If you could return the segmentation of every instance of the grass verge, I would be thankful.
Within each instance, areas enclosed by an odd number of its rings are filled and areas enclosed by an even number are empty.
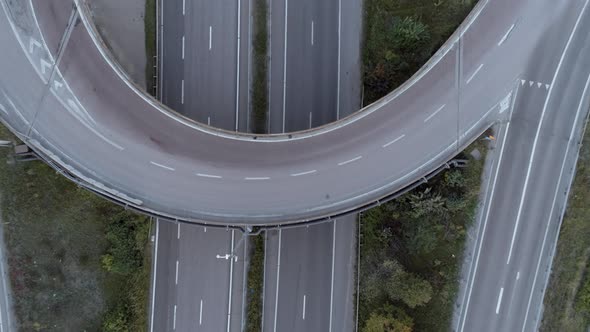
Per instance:
[[[268,7],[267,0],[255,0],[253,17],[254,23],[253,52],[253,62],[252,67],[254,70],[252,81],[252,97],[251,132],[259,134],[266,133],[268,130],[267,122],[268,104],[268,28],[267,24],[268,20]]]
[[[263,300],[262,296],[263,292],[264,264],[264,236],[260,234],[250,238],[253,245],[251,250],[247,281],[247,309],[246,332],[257,332],[261,331],[262,325],[262,320]]]
[[[43,163],[33,162],[6,164],[10,151],[3,148],[0,152],[0,180],[1,202],[10,279],[17,319],[22,331],[144,331],[147,314],[147,296],[149,280],[149,257],[143,254],[147,244],[148,225],[144,217],[129,213],[70,182]],[[5,128],[0,127],[0,137],[14,139]],[[106,269],[105,256],[110,254],[111,272]],[[124,265],[128,270],[116,269]],[[118,319],[112,319],[114,314],[118,315]]]
[[[145,76],[146,78],[146,90],[150,93],[155,95],[155,91],[154,87],[159,83],[154,80],[157,75],[156,70],[157,53],[156,42],[157,35],[156,18],[157,13],[156,8],[156,0],[145,0],[145,15],[144,20],[145,38],[146,60]]]
[[[458,289],[458,276],[460,272],[465,243],[466,230],[474,220],[478,202],[481,178],[487,146],[479,139],[465,151],[470,151],[476,148],[485,155],[478,160],[464,152],[461,157],[469,160],[469,167],[462,169],[454,169],[441,173],[428,183],[393,201],[362,214],[361,239],[359,326],[365,332],[390,330],[395,331],[442,331],[450,329],[455,300]]]
[[[251,133],[262,134],[268,132],[267,120],[268,112],[268,7],[267,0],[255,0],[253,16],[254,23],[253,52],[253,60],[252,67],[254,70],[251,90],[252,98]],[[247,285],[246,332],[259,332],[262,328],[263,300],[264,268],[265,243],[263,234],[259,234],[250,238],[253,245],[250,254],[251,259],[248,266]]]
[[[540,331],[586,331],[590,326],[590,203],[590,131],[586,130],[583,140],[575,178],[572,187],[565,216],[561,227],[552,269],[551,275],[544,300],[544,311]]]

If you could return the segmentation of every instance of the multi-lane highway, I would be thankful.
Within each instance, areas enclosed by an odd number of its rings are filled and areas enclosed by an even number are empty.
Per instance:
[[[243,306],[245,298],[245,284],[247,241],[239,231],[167,222],[159,220],[156,223],[153,277],[151,289],[150,331],[242,331],[245,320]]]
[[[159,40],[161,48],[160,85],[162,101],[170,107],[195,120],[228,130],[237,130],[240,123],[244,126],[247,122],[248,81],[242,79],[238,86],[237,60],[242,62],[241,71],[247,75],[249,61],[248,38],[238,46],[238,33],[249,38],[249,0],[224,2],[214,1],[177,1],[161,1],[161,32]],[[155,247],[157,259],[154,263],[154,281],[152,292],[152,315],[150,323],[151,331],[242,331],[244,326],[245,281],[247,264],[248,239],[239,231],[168,222],[159,220]],[[240,31],[238,31],[238,8],[240,12]],[[237,101],[238,88],[241,98]]]
[[[563,210],[566,189],[570,181],[583,110],[587,109],[588,63],[587,35],[576,31],[589,31],[587,0],[557,2],[548,0],[509,1],[505,0],[483,1],[444,47],[413,79],[387,97],[351,117],[315,130],[267,137],[221,131],[196,124],[157,103],[129,81],[100,40],[81,0],[76,0],[77,9],[70,11],[72,2],[52,0],[39,2],[1,2],[0,41],[4,47],[0,64],[0,105],[2,121],[43,157],[86,186],[141,210],[174,218],[222,223],[259,224],[300,221],[330,216],[368,204],[416,180],[449,158],[496,120],[505,117],[510,104],[514,103],[513,117],[504,129],[484,211],[481,232],[470,273],[459,329],[534,330],[551,246],[551,235]],[[315,17],[300,9],[294,14],[309,24],[309,40],[303,32],[291,39],[295,46],[309,44],[299,50],[313,55],[316,38],[333,38],[334,32],[322,24],[335,21],[333,11],[329,17]],[[289,59],[289,37],[283,43],[283,84],[315,86],[308,78],[290,74],[284,66],[299,59]],[[310,109],[312,122],[319,105],[324,105],[324,93],[317,101],[300,100],[292,101]],[[187,298],[174,305],[171,318],[180,314],[178,303],[189,313],[194,313],[194,298]],[[315,70],[323,77],[334,76],[332,63]],[[311,288],[303,284],[302,312]],[[232,99],[239,106],[239,81]],[[226,107],[212,100],[202,107]],[[545,199],[531,199],[533,193],[547,193]],[[325,96],[332,104],[336,93],[326,91]],[[212,48],[214,22],[209,22]],[[197,37],[192,45],[202,45],[203,37]],[[283,34],[288,34],[289,24],[286,19]],[[240,56],[236,54],[235,81]],[[302,73],[313,73],[304,63]],[[282,107],[283,118],[287,119],[288,108]],[[280,301],[275,310],[280,319]],[[326,63],[318,52],[318,63]],[[282,93],[286,105],[290,95]],[[309,324],[324,324],[321,319]],[[285,13],[291,8],[285,1]],[[299,290],[293,295],[299,302]],[[298,307],[298,302],[284,305]]]
[[[282,133],[308,129],[326,124],[346,116],[359,109],[360,89],[360,39],[362,16],[362,2],[357,0],[299,1],[275,0],[270,2],[270,54],[269,77],[269,127],[271,133]]]
[[[351,117],[315,130],[293,134],[265,137],[229,133],[197,125],[161,106],[130,83],[102,45],[84,7],[77,7],[82,24],[67,25],[69,17],[59,18],[40,7],[3,2],[2,39],[8,50],[0,70],[20,79],[2,83],[2,103],[7,111],[1,118],[32,147],[79,179],[82,184],[145,211],[189,220],[259,224],[298,221],[323,217],[365,205],[410,183],[448,159],[496,120],[522,71],[537,55],[536,48],[544,37],[545,27],[564,19],[561,8],[572,4],[547,1],[526,1],[515,4],[504,0],[481,2],[455,35],[417,76],[391,95]],[[64,37],[56,57],[46,51],[41,32]],[[507,40],[516,40],[509,49],[499,42],[508,33]]]
[[[246,131],[249,112],[249,97],[250,31],[250,0],[222,1],[196,1],[176,0],[174,1],[161,1],[161,9],[160,22],[161,28],[159,41],[161,45],[159,76],[161,90],[160,97],[164,104],[190,118],[205,124],[225,129]]]
[[[523,71],[511,117],[501,127],[492,167],[492,173],[487,184],[485,203],[481,212],[481,224],[465,287],[457,331],[536,331],[541,315],[543,296],[550,269],[552,256],[574,171],[582,131],[590,103],[590,38],[587,32],[590,28],[590,9],[587,1],[568,1],[568,5],[557,9],[563,17],[560,24],[550,25],[546,28],[544,42],[539,45],[537,52],[543,55]],[[532,19],[524,16],[518,24],[526,24],[525,20]]]
[[[275,0],[270,2],[270,24],[269,127],[271,132],[282,132],[308,129],[328,123],[359,108],[360,98],[360,41],[362,14],[362,2],[357,0],[297,1]],[[353,331],[354,287],[354,269],[356,258],[356,239],[355,234],[357,218],[353,215],[315,226],[266,231],[263,326],[263,331]],[[345,23],[344,38],[346,42],[344,52],[341,52],[342,35],[341,26],[343,18]]]
[[[357,217],[349,216],[333,222],[304,227],[266,232],[265,278],[264,293],[263,331],[354,331],[354,304],[356,253],[356,233]]]

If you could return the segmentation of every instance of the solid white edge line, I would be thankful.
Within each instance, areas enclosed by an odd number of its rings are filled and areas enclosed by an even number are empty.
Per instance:
[[[240,89],[240,54],[241,49],[240,45],[241,39],[241,0],[238,0],[237,3],[238,4],[237,9],[237,49],[236,68],[237,66],[236,73],[236,89],[235,112],[235,131],[237,132],[239,128],[239,111]]]
[[[402,139],[407,135],[403,134],[401,135],[395,139],[383,145],[382,144],[382,148],[385,148],[397,142]]]
[[[175,171],[175,169],[171,167],[167,166],[151,161],[150,162],[151,164],[158,167],[166,169],[170,171]]]
[[[473,73],[466,82],[466,85],[470,83],[479,72],[482,68],[484,65],[483,63],[479,65],[479,66]]]
[[[234,259],[230,257],[230,278],[229,285],[228,304],[227,323],[227,327],[226,332],[230,332],[231,326],[232,303],[232,299],[233,279],[233,271]],[[234,248],[235,230],[232,229],[231,236],[231,248],[230,252],[233,256],[234,252]]]
[[[274,323],[273,332],[277,332],[277,323],[278,307],[279,287],[280,273],[281,251],[281,249],[282,229],[279,229],[278,253],[277,258],[277,277],[275,294],[275,298],[274,319]]]
[[[500,290],[497,303],[496,309],[495,313],[498,314],[500,309],[502,300],[504,288],[502,287]]]
[[[286,82],[287,70],[287,53],[288,21],[288,0],[285,0],[284,22],[284,54],[283,59],[284,63],[283,68],[283,102],[282,109],[283,113],[282,126],[282,133],[284,133],[286,128],[285,129],[286,113],[286,88],[287,80]]]
[[[573,124],[565,154],[557,184],[549,216],[548,217],[548,222],[541,248],[533,281],[525,315],[522,331],[524,331],[526,327],[531,304],[538,275],[548,234],[551,223],[551,218],[552,218],[558,195],[561,191],[559,189],[565,168],[568,153],[570,148],[570,144],[573,138],[581,110],[584,102],[584,98],[588,90],[590,83],[590,76],[589,76],[586,83],[578,108],[575,119]],[[556,234],[559,235],[559,227]]]
[[[175,280],[175,285],[179,284],[178,283],[178,278],[179,266],[179,262],[177,259],[176,264]]]
[[[363,157],[362,156],[358,156],[354,158],[349,160],[338,163],[338,166],[342,166],[359,160]]]
[[[424,122],[425,123],[429,121],[431,119],[438,113],[443,109],[445,108],[446,104],[444,104],[440,107],[425,119]]]
[[[297,173],[290,174],[290,176],[295,177],[306,175],[312,174],[317,172],[317,170],[312,170],[308,171]]]
[[[332,253],[331,280],[330,301],[330,307],[329,328],[329,332],[332,332],[333,312],[333,306],[334,288],[334,284],[335,262],[335,252],[336,230],[336,221],[334,221],[333,224],[333,230],[332,249]]]
[[[221,176],[208,174],[202,173],[196,173],[195,175],[200,177],[211,178],[220,179],[223,177]]]
[[[252,25],[253,20],[252,1],[248,0],[248,24],[247,57],[247,89],[249,89],[251,80],[252,70],[251,62],[252,60]],[[247,92],[247,103],[246,128],[246,132],[251,132],[250,122],[251,110],[251,94]],[[268,37],[269,42],[271,37]]]
[[[359,302],[360,302],[358,289],[360,289],[360,278],[361,256],[360,252],[361,242],[361,230],[362,216],[362,212],[359,212],[357,220],[357,229],[358,227],[357,234],[357,264],[356,285],[357,289],[356,293],[355,324],[355,331],[359,331],[358,325],[359,317]]]
[[[468,313],[471,295],[473,289],[473,285],[477,272],[480,256],[484,241],[490,212],[493,201],[494,193],[500,167],[502,161],[505,144],[509,131],[510,122],[508,121],[501,146],[495,173],[493,171],[493,163],[492,166],[492,172],[488,181],[488,189],[489,187],[489,181],[493,180],[491,189],[487,203],[487,207],[484,219],[483,220],[483,227],[481,235],[481,239],[479,242],[479,247],[476,242],[477,252],[473,273],[469,282],[470,287],[466,293],[467,297],[463,313],[460,317],[461,325],[459,332],[463,332]],[[484,209],[485,207],[485,198],[484,200]]]
[[[3,247],[4,251],[0,257],[2,257],[2,262],[0,262],[0,277],[2,278],[3,298],[5,305],[4,307],[6,315],[6,327],[9,332],[11,327],[10,316],[9,304],[8,295],[8,289],[6,283],[6,279],[4,267],[4,262],[7,262],[6,251]],[[2,314],[0,309],[0,332],[4,332],[4,323]]]
[[[241,291],[242,289],[242,301],[241,305],[242,305],[240,314],[241,316],[240,322],[240,326],[241,332],[245,330],[247,316],[246,312],[247,304],[246,306],[247,288],[247,273],[249,265],[249,250],[248,245],[250,238],[242,233],[242,240],[244,240],[243,257],[244,255],[243,263],[243,267],[242,286]]]
[[[523,192],[519,206],[514,231],[512,237],[509,253],[507,260],[508,265],[510,262],[514,243],[520,220],[522,209],[523,208],[533,163],[537,145],[544,119],[545,114],[549,103],[556,80],[572,40],[576,32],[589,0],[586,0],[585,4],[579,15],[572,31],[569,37],[552,80],[550,88],[546,99],[544,105],[539,123],[533,144],[532,152],[526,174]]]
[[[339,10],[338,19],[338,56],[337,63],[338,61],[337,82],[337,101],[336,106],[337,104],[336,120],[340,119],[340,105],[341,73],[341,38],[342,16],[342,2],[343,1],[339,0],[338,5],[338,12]]]
[[[163,14],[164,9],[163,4],[163,0],[159,0],[159,6],[160,10],[157,13],[156,17],[159,22],[157,22],[156,29],[157,52],[159,69],[159,76],[157,81],[159,100],[162,101],[163,99],[163,93],[161,87],[163,84],[163,80],[164,54],[163,50],[164,40],[164,28],[163,21],[164,23]],[[162,13],[160,16],[160,12]]]
[[[501,46],[507,39],[510,34],[513,30],[515,26],[515,24],[512,24],[508,30],[499,42],[498,45],[499,46]]]
[[[264,230],[264,249],[263,270],[263,278],[262,299],[262,303],[261,324],[261,331],[265,331],[264,328],[264,323],[265,319],[264,314],[266,310],[266,289],[267,257],[267,250],[268,232]]]
[[[157,271],[157,264],[158,252],[159,230],[159,220],[160,219],[156,218],[156,230],[155,239],[154,262],[154,268],[152,284],[152,297],[151,306],[150,323],[151,321],[150,328],[150,332],[154,331],[154,320],[155,298],[156,285]]]

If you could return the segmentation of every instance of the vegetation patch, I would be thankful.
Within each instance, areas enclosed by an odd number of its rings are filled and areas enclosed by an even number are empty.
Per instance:
[[[267,133],[268,129],[267,123],[268,109],[268,28],[267,24],[268,20],[268,7],[267,0],[255,0],[254,5],[253,18],[254,22],[253,47],[253,55],[252,64],[253,72],[251,92],[252,96],[251,132],[259,134]]]
[[[10,279],[17,319],[22,331],[140,331],[146,329],[147,297],[149,285],[149,257],[145,255],[149,228],[148,220],[144,217],[130,213],[75,185],[43,163],[38,161],[7,164],[11,151],[3,148],[0,152],[0,182],[2,217],[4,228]],[[5,128],[0,127],[0,138],[15,140]]]
[[[569,197],[567,209],[560,231],[550,279],[544,300],[543,318],[540,331],[586,331],[590,326],[590,189],[590,131],[586,130],[578,161],[576,174]]]
[[[478,160],[464,153],[458,157],[470,160],[467,168],[450,170],[440,174],[426,184],[391,202],[370,210],[362,216],[359,302],[359,326],[363,332],[400,331],[442,331],[450,329],[451,322],[458,286],[458,276],[461,266],[465,243],[466,230],[474,220],[477,207],[486,148],[484,142],[480,140],[471,145],[466,151],[476,148],[484,155]]]
[[[155,91],[154,87],[159,83],[154,79],[157,75],[156,71],[157,63],[157,53],[156,40],[157,36],[156,17],[157,13],[156,8],[156,0],[145,0],[145,14],[144,21],[145,37],[146,59],[146,67],[145,71],[146,85],[146,90],[155,96]]]
[[[262,299],[263,289],[264,267],[264,252],[265,240],[264,235],[260,234],[250,238],[253,245],[250,254],[250,259],[247,280],[247,309],[246,332],[257,332],[261,331],[262,325],[263,297]]]
[[[457,28],[473,7],[475,0],[365,0],[363,65],[364,77],[364,91],[363,104],[367,105],[381,98],[399,86],[411,77],[432,56]]]

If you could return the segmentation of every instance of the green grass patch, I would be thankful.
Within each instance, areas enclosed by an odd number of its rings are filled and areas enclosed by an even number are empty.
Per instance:
[[[268,111],[268,29],[267,25],[268,17],[268,8],[266,0],[255,0],[253,16],[254,23],[253,46],[253,56],[252,63],[253,72],[251,92],[252,96],[251,131],[258,134],[267,133],[268,129],[267,123]]]
[[[363,332],[384,331],[449,331],[458,287],[458,276],[460,272],[465,243],[466,230],[474,220],[479,198],[481,177],[487,146],[481,141],[476,141],[466,151],[476,148],[484,155],[479,161],[464,152],[461,157],[469,160],[469,167],[462,169],[454,169],[441,173],[428,183],[393,201],[363,213],[361,221],[361,249],[359,301],[359,326]]]
[[[0,152],[0,204],[4,226],[10,280],[14,298],[15,312],[21,331],[140,331],[146,329],[147,295],[149,287],[149,257],[145,253],[149,226],[147,218],[130,213],[71,183],[42,162],[31,162],[8,164],[11,151],[3,148]],[[123,313],[124,319],[110,328],[105,324],[114,313]],[[113,268],[109,273],[100,259],[110,254]],[[3,126],[0,130],[0,137],[14,139]]]
[[[575,178],[572,187],[565,216],[560,231],[550,279],[544,300],[544,311],[540,331],[586,331],[590,326],[590,131],[586,130],[583,140]]]
[[[146,60],[145,76],[146,78],[146,89],[150,94],[155,94],[154,87],[157,83],[154,78],[157,76],[156,69],[157,50],[156,47],[157,30],[156,23],[156,0],[145,0],[145,15],[144,20],[145,38]]]
[[[476,0],[364,0],[364,7],[365,14],[364,21],[363,74],[364,95],[363,100],[364,105],[374,102],[393,90],[410,78],[440,47],[452,34],[473,7]]]
[[[247,280],[247,307],[246,332],[260,332],[262,327],[262,322],[263,300],[262,296],[263,292],[264,266],[264,252],[265,240],[263,235],[260,234],[250,238],[252,245],[250,253],[250,259]]]

